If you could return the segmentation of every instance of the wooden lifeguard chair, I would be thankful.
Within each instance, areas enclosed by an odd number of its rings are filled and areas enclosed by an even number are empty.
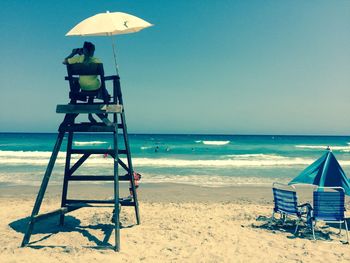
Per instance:
[[[34,205],[26,233],[25,234],[21,246],[28,246],[35,223],[51,216],[60,215],[60,224],[64,225],[64,218],[65,214],[81,208],[88,207],[104,206],[108,205],[114,207],[113,219],[115,234],[115,246],[111,246],[118,252],[120,249],[120,223],[119,218],[120,206],[133,206],[135,210],[136,223],[140,225],[140,220],[139,209],[134,177],[134,173],[129,143],[119,76],[104,76],[103,64],[73,64],[67,66],[68,76],[64,78],[69,81],[71,91],[70,93],[71,103],[66,105],[57,105],[56,112],[65,114],[64,120],[59,126],[57,139],[54,147],[39,191]],[[56,159],[62,144],[63,139],[66,134],[68,135],[67,142],[66,159],[64,173],[61,208],[51,212],[43,214],[38,214],[43,200]],[[114,181],[114,198],[111,200],[85,200],[71,199],[67,198],[68,188],[70,181]],[[74,133],[88,133],[110,133],[113,137],[113,147],[109,149],[75,149],[73,146]],[[74,175],[80,166],[92,155],[100,155],[107,154],[113,158],[113,175]],[[76,85],[80,75],[98,75],[101,82],[101,89],[106,89],[106,81],[111,81],[113,85],[113,92],[112,96],[99,103],[93,101],[102,91],[90,92],[85,92],[77,89],[71,85]],[[119,193],[119,181],[129,181],[131,195],[127,198],[120,198]],[[100,121],[78,122],[76,119],[79,114],[95,114]],[[124,147],[120,147],[118,140],[118,131],[122,132]],[[76,154],[81,156],[74,164],[71,164],[71,156]],[[126,171],[126,175],[120,175],[119,170],[119,166]],[[126,163],[119,159],[120,155],[126,156]],[[113,119],[108,119],[111,114]],[[84,102],[77,102],[80,100]]]

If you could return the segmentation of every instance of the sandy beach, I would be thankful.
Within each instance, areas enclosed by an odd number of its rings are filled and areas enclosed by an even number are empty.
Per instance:
[[[58,217],[53,217],[36,225],[30,247],[19,248],[35,198],[37,187],[7,187],[1,189],[0,206],[0,245],[0,262],[63,262],[346,262],[350,261],[349,246],[340,243],[345,237],[335,235],[336,229],[328,227],[317,232],[318,241],[313,241],[311,232],[303,229],[298,237],[292,236],[293,228],[290,222],[283,228],[276,224],[270,230],[267,226],[272,210],[272,200],[271,187],[263,186],[247,186],[223,188],[209,188],[175,184],[163,185],[144,184],[139,190],[141,225],[136,225],[133,208],[123,207],[121,214],[121,252],[117,253],[109,249],[100,249],[96,246],[114,245],[114,234],[111,222],[111,208],[85,208],[69,213],[66,217],[66,224],[62,228],[57,225]],[[86,186],[77,184],[72,191],[77,196],[92,196],[104,198],[111,194],[110,187],[102,185]],[[60,186],[49,187],[41,211],[52,211],[60,206]],[[300,201],[308,201],[310,189],[300,189]]]

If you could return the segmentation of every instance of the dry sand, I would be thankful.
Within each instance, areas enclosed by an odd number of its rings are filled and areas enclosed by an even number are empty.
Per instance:
[[[37,224],[31,239],[31,247],[19,248],[35,198],[37,187],[14,187],[0,188],[0,262],[350,262],[350,246],[340,242],[344,237],[335,235],[336,229],[331,227],[323,228],[317,234],[319,240],[313,242],[311,233],[303,229],[298,237],[294,237],[292,233],[294,229],[290,223],[285,227],[274,225],[271,230],[267,226],[272,210],[272,202],[271,187],[254,187],[208,188],[179,185],[142,185],[139,192],[141,219],[141,225],[135,225],[134,210],[129,207],[123,207],[121,214],[121,252],[117,253],[109,249],[100,249],[95,246],[114,245],[114,234],[111,222],[111,208],[85,208],[69,213],[66,217],[66,223],[64,227],[57,226],[58,217],[53,217]],[[96,196],[103,198],[111,194],[110,187],[98,185],[94,186],[77,186],[72,189],[76,196]],[[52,211],[60,206],[60,187],[51,187],[40,211]],[[310,196],[308,189],[302,189],[300,193],[301,199],[307,200]]]

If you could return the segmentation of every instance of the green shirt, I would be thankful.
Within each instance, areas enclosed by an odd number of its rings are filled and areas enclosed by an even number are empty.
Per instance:
[[[100,80],[99,80],[97,75],[93,75],[85,76],[87,75],[83,75],[79,76],[79,82],[81,89],[87,91],[91,91],[96,90],[100,88]],[[77,56],[70,58],[67,60],[68,64],[84,63],[84,55],[80,55],[78,56]],[[87,63],[101,63],[101,62],[98,58],[92,57],[91,57]]]

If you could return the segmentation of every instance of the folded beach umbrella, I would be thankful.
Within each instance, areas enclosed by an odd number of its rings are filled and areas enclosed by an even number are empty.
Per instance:
[[[111,12],[107,11],[106,13],[100,13],[90,17],[80,22],[67,33],[66,36],[110,36],[121,34],[125,34],[138,32],[143,29],[154,25],[142,19],[132,15],[126,13],[120,12]],[[118,71],[116,59],[115,45],[112,37],[112,43],[114,59],[115,64],[117,73],[118,75]]]
[[[309,184],[318,186],[329,187],[341,187],[345,189],[345,194],[350,195],[350,184],[348,179],[340,165],[336,159],[332,151],[328,150],[324,155],[309,166],[290,182],[289,181],[289,185],[296,184]]]

